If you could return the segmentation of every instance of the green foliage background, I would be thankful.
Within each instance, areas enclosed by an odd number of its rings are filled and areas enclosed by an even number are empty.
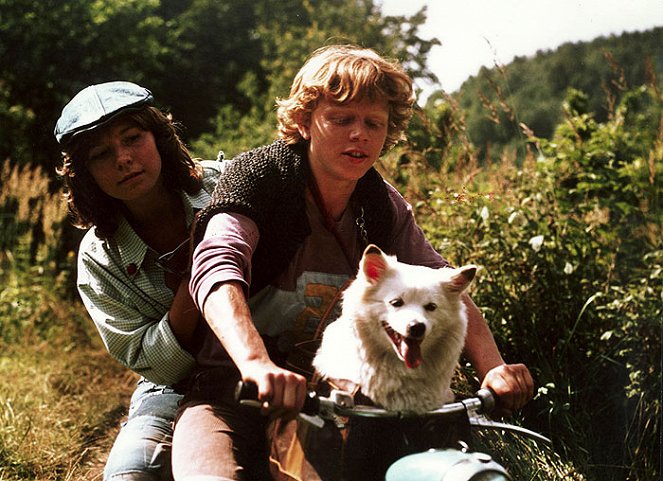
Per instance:
[[[660,470],[660,433],[662,274],[660,179],[656,175],[663,163],[661,122],[663,107],[656,84],[626,90],[606,121],[600,123],[593,113],[578,108],[588,96],[572,89],[563,105],[564,121],[559,124],[550,140],[530,135],[522,147],[528,152],[522,162],[504,155],[500,162],[477,169],[465,153],[467,140],[460,141],[459,157],[443,159],[449,164],[421,172],[427,154],[408,151],[409,185],[416,179],[417,215],[436,248],[456,264],[471,263],[482,265],[473,297],[486,316],[507,359],[521,360],[530,366],[540,386],[537,397],[522,413],[525,424],[553,434],[558,450],[576,461],[591,479],[656,479]],[[402,159],[391,167],[394,177],[403,179]]]
[[[486,448],[508,465],[517,479],[651,480],[660,478],[662,268],[660,174],[663,157],[661,78],[663,67],[663,27],[648,31],[571,45],[482,71],[455,93],[437,92],[419,109],[408,133],[409,141],[384,156],[378,168],[414,205],[417,218],[438,251],[455,264],[472,263],[482,266],[471,295],[483,310],[507,361],[527,363],[536,378],[538,394],[515,421],[552,437],[556,454],[500,435],[485,440]],[[209,159],[222,149],[229,156],[274,138],[274,98],[286,95],[293,75],[311,50],[330,42],[357,42],[402,60],[415,78],[436,79],[426,66],[426,55],[438,41],[419,38],[418,27],[425,21],[425,9],[411,17],[384,17],[374,0],[114,0],[108,1],[0,0],[0,157],[3,161],[0,182],[0,419],[0,479],[93,479],[80,467],[88,463],[93,444],[123,412],[113,386],[104,386],[103,406],[96,387],[124,372],[110,363],[74,291],[75,251],[81,233],[70,228],[53,171],[60,157],[51,131],[63,105],[80,88],[100,81],[127,79],[146,85],[184,127],[183,133],[195,155]],[[463,369],[470,381],[463,389],[474,388],[471,369]]]

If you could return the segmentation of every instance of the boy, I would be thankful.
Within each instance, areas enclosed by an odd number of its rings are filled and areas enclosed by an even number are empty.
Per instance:
[[[289,98],[278,102],[279,141],[240,155],[219,181],[211,205],[200,214],[193,237],[197,245],[193,259],[191,293],[209,326],[198,360],[199,368],[179,411],[174,440],[174,472],[176,479],[269,479],[265,435],[266,417],[236,406],[231,393],[238,379],[256,382],[264,413],[290,419],[303,407],[307,380],[291,366],[298,347],[314,339],[318,326],[326,323],[345,283],[354,276],[364,245],[371,242],[403,262],[441,268],[447,265],[426,240],[414,220],[410,206],[372,167],[380,155],[400,140],[411,116],[414,99],[411,80],[398,64],[384,59],[371,50],[348,46],[330,46],[315,51],[294,79]],[[483,385],[493,387],[507,409],[519,408],[532,396],[533,382],[526,366],[505,364],[478,309],[467,296],[469,327],[465,353],[483,379]]]

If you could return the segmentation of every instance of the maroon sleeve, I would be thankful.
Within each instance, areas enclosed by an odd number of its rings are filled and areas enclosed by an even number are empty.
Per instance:
[[[189,288],[192,297],[199,310],[203,311],[204,304],[208,296],[220,282],[237,281],[244,285],[246,292],[251,281],[251,259],[259,238],[257,226],[252,220],[239,214],[219,213],[210,220],[206,228],[203,239],[196,248],[193,254],[191,276]]]
[[[394,244],[396,255],[398,260],[405,263],[415,265],[422,265],[430,267],[437,268],[449,266],[449,263],[438,253],[434,249],[425,237],[423,231],[416,223],[411,206],[400,194],[395,188],[387,183],[390,198],[395,211],[394,240]]]

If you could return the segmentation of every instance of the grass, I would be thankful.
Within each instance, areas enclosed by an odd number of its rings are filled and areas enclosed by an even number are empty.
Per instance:
[[[135,380],[134,376],[118,363],[111,361],[79,302],[63,299],[51,289],[37,283],[32,282],[27,286],[5,279],[5,286],[10,286],[15,297],[14,310],[19,311],[22,297],[28,295],[47,307],[31,319],[32,325],[23,331],[20,339],[14,339],[11,344],[0,341],[0,481],[34,480],[100,480],[104,461],[123,415]],[[34,327],[46,312],[50,313],[48,335],[44,336]],[[5,318],[0,323],[0,328],[8,326]],[[0,333],[6,334],[8,329],[3,329]]]
[[[0,168],[0,321],[0,481],[37,480],[101,480],[105,459],[124,415],[137,376],[110,358],[72,286],[75,258],[73,252],[58,252],[70,232],[63,227],[67,224],[66,208],[59,194],[49,194],[49,180],[40,168],[18,167],[6,160]]]
[[[564,459],[549,446],[507,431],[500,431],[484,430],[476,433],[475,450],[490,454],[493,459],[507,468],[513,480],[544,481],[558,480],[563,481],[586,481],[585,476],[569,461]]]
[[[484,453],[490,455],[492,459],[505,467],[514,481],[584,481],[588,479],[583,471],[569,458],[557,453],[555,439],[552,446],[532,439],[521,434],[498,428],[490,428],[482,427],[472,429],[472,436],[470,446],[471,451]],[[472,367],[468,363],[457,370],[451,386],[459,399],[473,396],[480,384]],[[515,413],[513,417],[508,419],[499,419],[498,422],[519,426],[526,426],[521,413]]]

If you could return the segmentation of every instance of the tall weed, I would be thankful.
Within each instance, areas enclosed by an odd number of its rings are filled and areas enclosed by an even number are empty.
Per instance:
[[[66,210],[59,194],[50,194],[48,180],[39,167],[16,167],[7,161],[2,165],[0,181],[0,374],[0,479],[9,481],[31,479],[49,480],[72,479],[95,479],[98,473],[98,445],[110,426],[115,426],[125,407],[116,381],[123,375],[130,382],[125,369],[117,363],[111,363],[81,303],[72,299],[72,280],[76,269],[73,251],[63,250],[66,227]]]
[[[59,191],[54,192],[49,178],[39,166],[17,165],[6,159],[0,168],[0,276],[11,273],[11,271],[44,273],[57,279],[57,285],[63,296],[72,299],[76,297],[73,265],[75,252],[83,233],[69,224],[66,204]]]

